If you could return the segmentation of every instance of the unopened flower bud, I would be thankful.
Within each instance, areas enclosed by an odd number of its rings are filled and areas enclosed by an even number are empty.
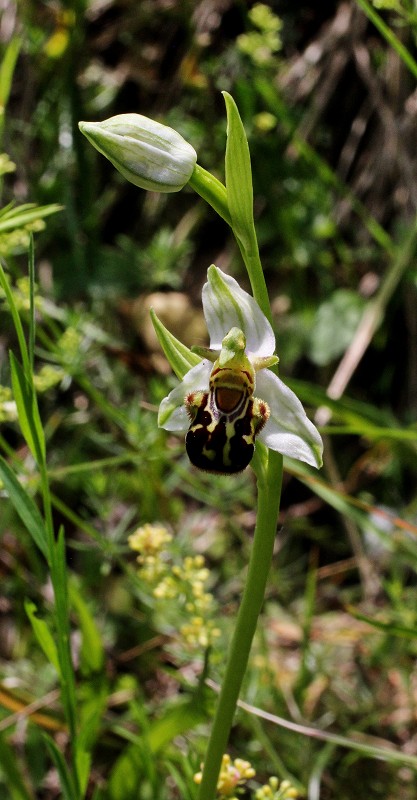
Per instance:
[[[111,161],[118,171],[129,181],[143,189],[168,193],[181,190],[189,180],[195,167],[197,155],[193,147],[178,133],[169,127],[138,114],[131,113],[114,116],[102,122],[79,122],[79,128],[95,148]]]

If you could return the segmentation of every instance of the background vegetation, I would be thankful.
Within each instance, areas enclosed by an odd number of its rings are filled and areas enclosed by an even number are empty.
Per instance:
[[[170,124],[195,146],[200,164],[223,179],[225,117],[221,89],[232,92],[246,126],[252,155],[257,226],[273,308],[282,376],[297,392],[325,435],[325,467],[319,475],[288,461],[274,569],[243,694],[250,707],[238,711],[229,753],[250,760],[258,774],[244,789],[248,798],[273,774],[292,781],[302,797],[345,800],[415,799],[417,756],[417,457],[417,304],[416,15],[412,0],[350,0],[312,4],[269,0],[263,6],[236,0],[20,0],[0,0],[0,251],[5,269],[0,336],[0,441],[3,487],[0,499],[0,795],[11,799],[193,800],[196,790],[192,776],[199,768],[250,547],[254,516],[254,485],[250,470],[234,478],[212,477],[190,468],[182,443],[156,428],[156,408],[174,382],[151,331],[147,310],[153,305],[167,326],[188,343],[205,343],[200,298],[207,267],[212,261],[244,282],[242,266],[226,226],[188,189],[174,196],[147,194],[126,183],[78,132],[78,122],[134,110]],[[139,564],[132,534],[149,522],[149,541]],[[23,346],[15,310],[20,313],[29,347]]]

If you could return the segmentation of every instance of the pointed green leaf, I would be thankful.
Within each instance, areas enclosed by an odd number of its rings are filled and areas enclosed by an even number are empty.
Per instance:
[[[56,541],[54,541],[51,562],[51,571],[54,587],[55,601],[58,625],[61,630],[65,631],[66,637],[69,633],[69,617],[68,606],[67,573],[64,530],[61,525]]]
[[[21,38],[15,35],[9,42],[4,51],[0,67],[0,104],[4,107],[7,103],[11,90],[13,79],[13,75],[20,50],[22,42]]]
[[[30,299],[29,326],[29,338],[28,353],[31,370],[31,374],[33,375],[34,367],[34,355],[35,341],[36,325],[35,302],[35,264],[34,245],[33,234],[30,235],[29,256],[29,260],[28,267],[29,271]]]
[[[157,336],[162,349],[171,367],[179,379],[181,380],[190,369],[202,361],[201,357],[194,353],[177,339],[168,331],[151,308],[150,316]]]
[[[30,364],[26,342],[22,324],[16,305],[12,291],[10,287],[8,278],[0,262],[0,285],[4,292],[8,303],[14,326],[18,340],[21,358],[24,368],[24,372],[27,377],[30,373]]]
[[[234,100],[227,92],[223,92],[227,113],[227,139],[225,161],[227,201],[231,219],[231,225],[242,255],[250,279],[253,295],[265,316],[272,322],[269,299],[261,264],[253,214],[253,195],[252,176],[249,147],[244,127]]]
[[[58,674],[60,674],[60,668],[57,649],[54,639],[48,627],[46,622],[42,619],[36,616],[37,610],[35,604],[30,601],[25,601],[25,610],[27,614],[38,642],[50,663],[54,666]]]
[[[57,539],[53,544],[51,562],[51,574],[55,597],[56,627],[57,633],[56,637],[57,653],[59,664],[59,671],[61,680],[62,700],[66,717],[71,735],[75,735],[77,723],[74,673],[70,645],[69,609],[68,605],[67,576],[64,530],[61,526]]]
[[[10,209],[7,213],[2,215],[0,221],[0,234],[18,228],[24,228],[25,226],[63,210],[63,207],[57,204],[52,204],[45,206],[37,206],[34,204],[25,204],[25,205]]]
[[[77,746],[81,751],[90,752],[95,745],[103,725],[105,712],[107,707],[109,688],[106,677],[103,672],[101,674],[93,676],[91,679],[83,683],[82,694],[81,698],[82,702],[78,707],[78,719]]]
[[[63,757],[62,753],[58,748],[55,743],[50,737],[45,735],[44,739],[51,758],[55,766],[59,776],[63,800],[80,800],[80,795],[75,786],[74,780]]]
[[[43,430],[41,422],[35,393],[33,388],[27,379],[20,364],[17,360],[12,352],[10,352],[10,362],[12,385],[14,399],[17,407],[19,422],[23,436],[37,463],[39,464],[43,463],[45,456],[45,444]]]
[[[71,603],[75,608],[77,614],[82,635],[82,640],[80,653],[81,661],[81,668],[84,674],[95,673],[101,671],[104,661],[104,654],[101,637],[96,625],[93,617],[81,593],[73,582],[70,586],[70,597]]]
[[[254,229],[252,175],[248,142],[242,121],[235,102],[229,93],[223,92],[227,113],[227,142],[225,159],[227,200],[232,221],[232,225],[235,235],[246,250],[251,248],[256,240]]]
[[[80,785],[80,796],[84,797],[87,789],[91,766],[92,757],[91,753],[79,747],[77,747],[75,755],[75,761],[79,785]]]
[[[47,535],[44,523],[37,507],[29,494],[27,493],[18,480],[15,474],[6,461],[0,455],[0,477],[7,492],[10,500],[20,518],[36,544],[44,556],[48,561],[48,554]]]

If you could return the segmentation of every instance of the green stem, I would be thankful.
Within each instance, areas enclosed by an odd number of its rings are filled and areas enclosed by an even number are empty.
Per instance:
[[[231,226],[231,219],[227,201],[227,196],[226,187],[213,175],[196,163],[191,177],[188,183],[220,216],[223,219]]]
[[[282,455],[270,450],[265,481],[259,474],[258,481],[258,500],[257,519],[252,550],[245,587],[239,610],[235,629],[229,651],[225,674],[205,758],[202,780],[197,800],[214,800],[223,755],[225,752],[242,683],[245,674],[253,638],[255,633],[257,622],[262,606],[273,553],[279,508],[282,478]]]
[[[189,185],[223,218],[233,231],[248,273],[254,298],[269,321],[272,322],[269,299],[261,263],[255,230],[253,225],[248,241],[244,242],[238,236],[232,222],[228,205],[226,187],[210,173],[197,164],[189,181]]]
[[[272,326],[272,316],[269,298],[261,262],[255,232],[250,245],[243,244],[235,233],[235,237],[248,273],[253,295],[259,306]]]
[[[391,29],[378,13],[367,0],[356,0],[356,2],[371,22],[372,22],[388,43],[397,53],[414,77],[417,78],[417,63],[409,51]]]

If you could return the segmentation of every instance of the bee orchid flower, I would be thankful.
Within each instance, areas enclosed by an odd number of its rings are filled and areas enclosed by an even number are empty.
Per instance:
[[[252,296],[242,289],[236,280],[212,265],[202,294],[203,308],[210,339],[210,348],[192,348],[201,360],[186,373],[181,381],[160,404],[158,426],[175,433],[186,435],[186,448],[191,461],[196,466],[211,472],[232,473],[242,471],[250,462],[254,453],[256,437],[269,448],[318,468],[322,462],[322,440],[316,428],[307,417],[301,402],[294,393],[271,369],[278,361],[275,351],[275,338],[271,325]]]

